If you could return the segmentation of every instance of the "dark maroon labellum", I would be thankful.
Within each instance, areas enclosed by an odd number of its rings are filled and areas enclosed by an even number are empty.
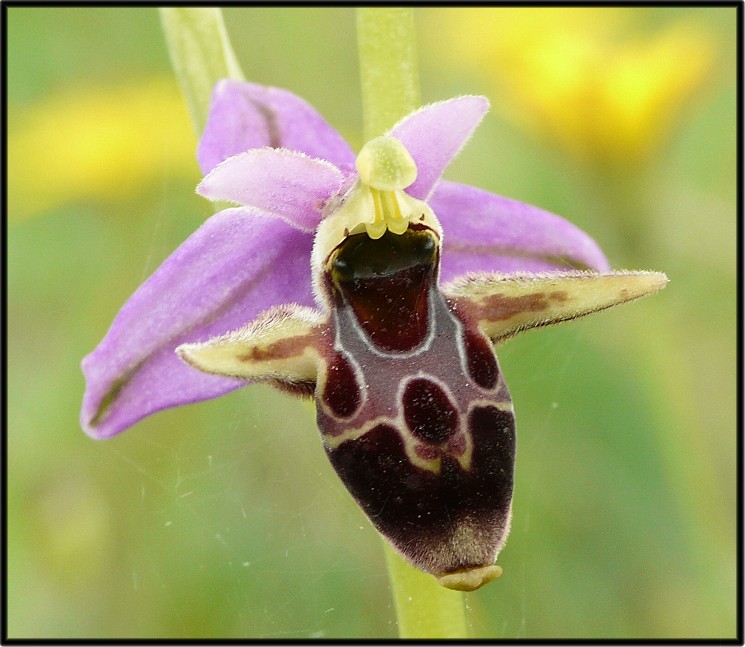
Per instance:
[[[404,418],[407,426],[413,435],[429,443],[438,444],[442,443],[455,434],[459,425],[459,415],[454,405],[442,388],[432,381],[422,378],[416,378],[408,383],[403,394],[403,402]]]
[[[493,564],[509,530],[515,451],[514,417],[511,402],[489,340],[474,326],[457,315],[440,292],[437,281],[439,258],[437,236],[425,226],[411,225],[403,235],[386,232],[378,241],[363,234],[349,236],[333,253],[325,277],[333,312],[333,345],[318,390],[318,423],[330,461],[346,486],[373,523],[405,557],[421,569],[439,576]]]
[[[361,403],[361,391],[353,368],[349,360],[341,353],[337,353],[330,363],[326,367],[325,383],[322,393],[322,399],[334,415],[340,418],[345,418],[351,416]]]
[[[358,323],[376,346],[387,351],[404,351],[420,344],[427,332],[427,289],[432,279],[431,264],[435,257],[435,240],[424,231],[400,236],[387,232],[381,239],[374,241],[364,234],[353,236],[344,242],[333,263],[334,283],[337,287],[338,295],[353,312]]]

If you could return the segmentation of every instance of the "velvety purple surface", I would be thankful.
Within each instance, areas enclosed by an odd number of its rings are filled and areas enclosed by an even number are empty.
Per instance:
[[[198,146],[197,156],[201,169],[205,175],[221,162],[229,157],[253,148],[270,147],[300,151],[317,158],[327,160],[338,166],[354,164],[355,154],[338,132],[308,103],[296,95],[284,89],[225,79],[217,83],[213,92],[208,120]]]
[[[464,96],[428,105],[410,114],[393,127],[390,134],[403,143],[417,165],[418,173],[416,181],[405,190],[409,195],[425,201],[446,168],[466,143],[488,110],[489,104],[487,98],[476,96]]]
[[[210,199],[230,201],[258,209],[285,220],[290,224],[309,233],[313,233],[321,220],[321,211],[327,200],[341,189],[344,178],[343,173],[333,164],[293,151],[282,149],[260,148],[236,155],[223,161],[204,178],[197,188],[199,194]]]
[[[606,271],[610,269],[607,260],[594,240],[583,231],[562,218],[533,206],[473,187],[448,181],[441,181],[428,202],[442,223],[444,233],[441,274],[441,281],[446,282],[463,273],[476,271],[503,272],[587,269]]]
[[[134,294],[121,309],[103,340],[82,364],[87,386],[80,420],[86,432],[100,438],[114,435],[143,417],[164,408],[215,397],[241,386],[243,382],[203,374],[184,364],[173,351],[180,343],[202,341],[240,327],[252,320],[260,312],[273,305],[292,302],[313,306],[309,265],[312,237],[291,227],[281,220],[257,214],[246,209],[228,209],[210,218],[176,250]],[[122,376],[127,378],[107,416],[94,426],[91,422],[108,391]]]

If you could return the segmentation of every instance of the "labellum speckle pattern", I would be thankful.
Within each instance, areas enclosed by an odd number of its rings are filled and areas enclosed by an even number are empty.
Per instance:
[[[435,233],[425,226],[412,223],[403,235],[388,232],[375,241],[364,234],[350,236],[331,254],[324,277],[332,312],[333,348],[328,351],[324,370],[319,373],[317,418],[329,459],[345,485],[373,523],[403,555],[421,569],[440,577],[493,565],[509,531],[515,452],[514,416],[511,400],[489,340],[472,324],[458,314],[438,288],[439,241]]]

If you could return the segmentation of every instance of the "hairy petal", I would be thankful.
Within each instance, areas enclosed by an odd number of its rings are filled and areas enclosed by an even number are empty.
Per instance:
[[[355,156],[352,150],[337,131],[308,103],[296,95],[284,89],[225,79],[215,84],[208,120],[198,147],[197,155],[200,167],[205,175],[225,159],[253,148],[270,147],[296,150],[318,158],[327,160],[339,166],[353,164]]]
[[[181,345],[176,350],[182,360],[196,369],[208,373],[239,378],[246,380],[271,380],[291,384],[315,382],[321,354],[318,349],[322,344],[321,339],[327,328],[327,315],[315,309],[292,305],[275,307],[262,313],[255,319],[244,327],[203,343]]]
[[[665,287],[668,280],[664,273],[649,271],[620,271],[605,273],[575,271],[562,273],[530,274],[469,274],[443,286],[443,291],[462,315],[473,322],[494,342],[502,341],[526,329],[554,324],[580,317],[654,293]]]
[[[293,226],[309,233],[314,232],[321,220],[321,212],[328,199],[339,192],[344,181],[344,174],[335,166],[322,160],[311,158],[301,153],[284,149],[261,148],[252,150],[227,159],[212,170],[197,187],[197,193],[211,200],[225,200],[256,208],[281,218]]]
[[[175,251],[140,287],[121,309],[103,340],[81,363],[87,384],[80,418],[83,428],[91,437],[102,438],[113,436],[149,414],[165,408],[216,397],[245,384],[239,380],[202,374],[181,362],[174,350],[180,344],[204,341],[240,327],[264,310],[278,304],[294,302],[306,306],[314,305],[308,263],[313,237],[300,232],[280,220],[262,215],[247,209],[227,209],[210,218]]]
[[[473,132],[488,110],[489,102],[485,97],[475,96],[463,96],[456,98],[427,105],[405,117],[392,128],[389,134],[401,141],[416,163],[418,171],[417,180],[405,190],[409,195],[426,201],[446,168],[467,142]]]
[[[509,272],[528,271],[537,272],[578,269],[588,269],[604,272],[611,268],[598,245],[588,234],[562,218],[533,206],[470,186],[442,180],[428,202],[444,228],[441,281],[445,282],[467,272]]]

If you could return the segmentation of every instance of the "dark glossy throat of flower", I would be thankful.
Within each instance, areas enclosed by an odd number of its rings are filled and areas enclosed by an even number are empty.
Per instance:
[[[373,344],[382,350],[393,352],[404,352],[414,349],[425,340],[429,327],[429,294],[437,279],[438,243],[436,236],[430,229],[413,224],[401,235],[388,231],[376,241],[364,233],[348,237],[334,252],[328,271],[337,307],[351,308],[358,323]]]

